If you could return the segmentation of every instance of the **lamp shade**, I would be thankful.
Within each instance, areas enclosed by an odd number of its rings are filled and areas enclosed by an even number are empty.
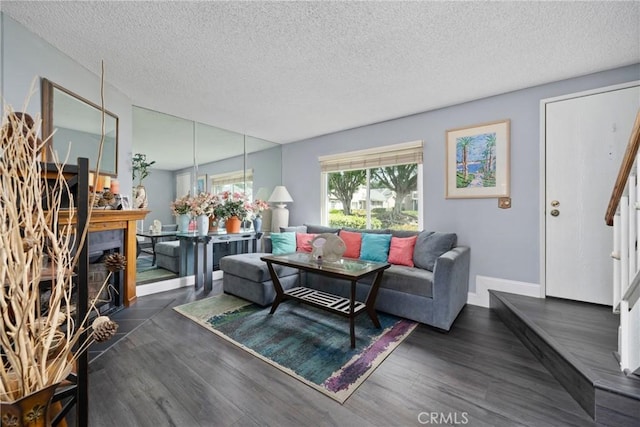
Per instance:
[[[276,203],[281,203],[294,202],[291,196],[287,190],[285,186],[276,186],[274,190],[268,200],[269,202]]]
[[[254,198],[258,200],[267,201],[267,200],[269,196],[269,192],[267,188],[265,187],[260,187],[255,195],[255,197]]]

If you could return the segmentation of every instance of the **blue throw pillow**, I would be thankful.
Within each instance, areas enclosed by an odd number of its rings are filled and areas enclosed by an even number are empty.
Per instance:
[[[287,254],[296,252],[296,232],[283,232],[281,233],[272,233],[270,234],[272,245],[272,254],[277,255]]]
[[[390,246],[391,238],[391,234],[380,234],[362,233],[362,241],[361,246],[360,259],[376,262],[387,262]]]

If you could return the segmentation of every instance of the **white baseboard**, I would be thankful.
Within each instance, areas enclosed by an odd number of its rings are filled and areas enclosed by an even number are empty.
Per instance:
[[[167,291],[184,287],[191,286],[195,284],[195,276],[185,276],[157,282],[141,285],[136,286],[136,296],[139,297]]]
[[[180,277],[162,281],[136,286],[136,296],[139,297],[167,291],[189,286],[195,286],[195,276],[190,276]],[[213,271],[212,278],[214,280],[219,280],[223,278],[223,273],[220,269],[216,271]]]
[[[539,298],[541,294],[539,284],[509,280],[478,275],[476,278],[476,293],[469,292],[467,303],[473,305],[485,307],[489,308],[489,289]]]

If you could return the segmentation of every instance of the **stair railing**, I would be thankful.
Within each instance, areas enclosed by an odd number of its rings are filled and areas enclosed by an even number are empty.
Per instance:
[[[637,160],[640,143],[640,112],[638,112],[631,134],[630,138],[611,196],[605,217],[607,225],[613,225],[613,306],[614,312],[620,313],[620,325],[618,331],[618,351],[621,369],[626,372],[640,372],[640,305],[638,301],[640,297],[640,251],[638,247],[638,232],[640,228],[640,186],[637,178],[640,174],[640,164]]]

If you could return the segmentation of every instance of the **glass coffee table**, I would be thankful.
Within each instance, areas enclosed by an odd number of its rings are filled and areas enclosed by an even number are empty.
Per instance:
[[[355,317],[364,312],[368,314],[373,323],[377,328],[381,327],[375,308],[375,304],[379,287],[385,270],[391,266],[387,263],[379,263],[357,259],[343,258],[333,262],[316,262],[309,253],[294,253],[282,255],[269,255],[260,258],[267,264],[273,283],[276,294],[270,313],[274,314],[280,303],[287,299],[294,299],[345,317],[349,318],[350,327],[351,347],[355,349]],[[275,264],[296,268],[301,270],[339,279],[350,281],[350,299],[301,286],[284,291],[273,265]],[[356,282],[369,275],[375,275],[365,302],[356,301]]]

